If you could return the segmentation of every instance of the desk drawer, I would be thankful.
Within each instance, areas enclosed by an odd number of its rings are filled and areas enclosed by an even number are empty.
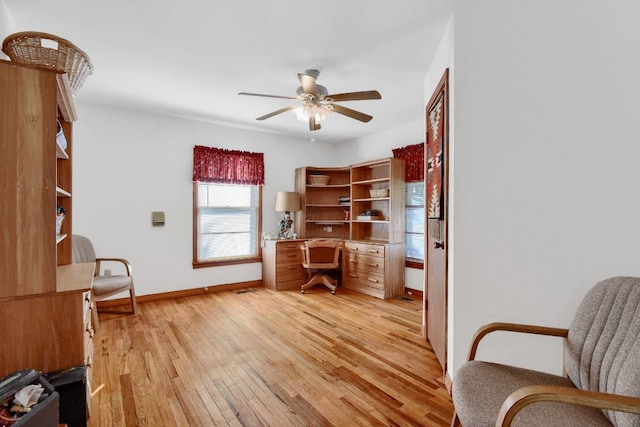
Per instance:
[[[385,258],[385,247],[384,245],[364,243],[364,242],[347,241],[345,244],[345,249],[348,254],[359,254],[378,257]]]
[[[305,277],[305,270],[300,262],[298,263],[277,264],[276,269],[276,282],[286,281],[299,279],[304,281]]]
[[[362,255],[350,253],[345,256],[345,269],[352,271],[364,271],[377,273],[384,274],[385,268],[385,262],[384,258],[377,257],[373,256]]]

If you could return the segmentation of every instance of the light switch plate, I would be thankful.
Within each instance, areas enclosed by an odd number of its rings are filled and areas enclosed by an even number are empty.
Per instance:
[[[155,226],[163,226],[165,223],[165,213],[162,211],[153,211],[151,217],[152,215],[152,225]]]

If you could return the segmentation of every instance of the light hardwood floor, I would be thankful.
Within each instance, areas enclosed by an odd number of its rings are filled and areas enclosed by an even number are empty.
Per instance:
[[[103,387],[94,396],[89,426],[448,426],[454,409],[441,378],[440,367],[430,346],[421,336],[421,301],[401,298],[384,301],[340,288],[334,297],[327,288],[313,287],[303,295],[298,291],[274,291],[260,287],[241,291],[226,291],[185,298],[140,304],[138,315],[100,315],[101,327],[95,336],[95,357],[92,388]]]

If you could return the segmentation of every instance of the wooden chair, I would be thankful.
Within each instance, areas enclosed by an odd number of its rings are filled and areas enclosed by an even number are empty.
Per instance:
[[[331,293],[335,295],[338,280],[333,278],[328,274],[330,270],[337,270],[340,266],[340,253],[342,245],[341,241],[325,239],[314,239],[305,241],[304,245],[300,247],[302,251],[302,265],[307,271],[308,282],[301,286],[301,293],[304,294],[306,289],[317,284],[322,284],[331,289]]]
[[[453,383],[453,399],[455,410],[451,425],[469,427],[510,426],[543,427],[597,426],[640,427],[640,278],[628,277],[615,277],[597,283],[584,297],[568,329],[505,323],[493,323],[480,328],[472,341],[467,362],[456,373]],[[482,338],[493,331],[506,331],[562,337],[564,341],[564,363],[567,376],[558,376],[517,367],[475,360],[477,348]]]
[[[131,311],[113,310],[100,310],[104,312],[117,313],[128,313],[135,314],[137,309],[133,278],[131,265],[126,259],[120,258],[97,258],[91,241],[86,237],[79,235],[73,235],[72,240],[72,258],[74,263],[81,263],[94,262],[96,265],[92,288],[93,297],[94,301],[98,301],[103,300],[117,294],[128,291],[130,299]],[[103,262],[115,262],[121,265],[124,269],[125,274],[107,275],[101,275],[101,267]],[[93,310],[93,317],[94,323],[98,328],[99,324],[96,310]]]

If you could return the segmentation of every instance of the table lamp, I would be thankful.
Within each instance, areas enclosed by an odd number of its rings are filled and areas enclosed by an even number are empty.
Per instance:
[[[293,238],[294,233],[293,224],[292,211],[300,211],[300,195],[296,192],[288,192],[278,191],[276,197],[276,203],[275,210],[279,212],[284,212],[284,218],[279,223],[279,238]]]

